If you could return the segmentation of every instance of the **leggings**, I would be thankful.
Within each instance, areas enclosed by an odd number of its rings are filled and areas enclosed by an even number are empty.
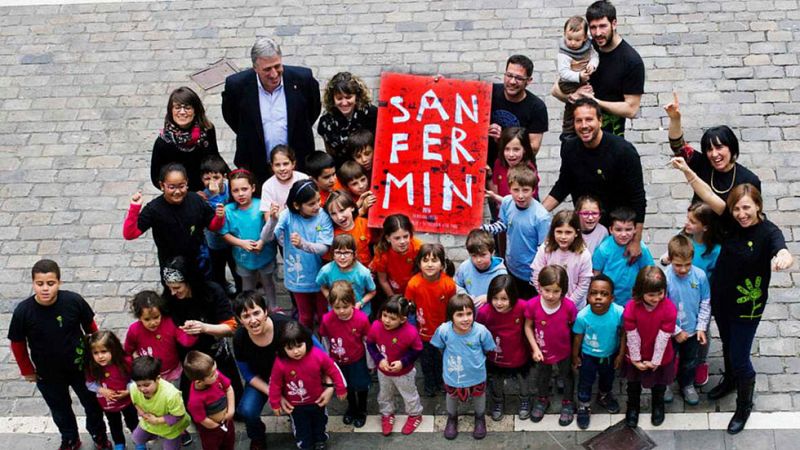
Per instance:
[[[171,439],[164,438],[146,431],[140,427],[137,427],[132,433],[132,440],[137,445],[141,445],[153,440],[157,439],[161,440],[163,450],[179,450],[181,447],[181,436]]]
[[[469,388],[456,389],[456,388],[447,387],[448,392],[446,396],[446,411],[449,416],[458,416],[458,404],[462,401],[457,394],[452,391],[456,390],[460,391],[467,396],[463,401],[466,402],[467,399],[471,398],[473,403],[474,412],[475,416],[479,417],[485,415],[486,405],[485,384],[484,382],[483,387],[477,386]]]
[[[138,416],[134,404],[130,404],[119,411],[103,411],[108,421],[110,431],[114,444],[125,444],[125,439],[122,422],[124,417],[125,424],[132,433],[138,426]]]
[[[275,265],[274,261],[259,269],[253,271],[240,266],[236,268],[236,272],[241,278],[243,291],[250,290],[256,290],[257,283],[260,279],[262,286],[262,292],[266,301],[267,306],[271,311],[276,309],[277,305],[274,277]]]
[[[299,322],[310,330],[314,330],[314,321],[316,315],[317,322],[321,323],[322,318],[328,310],[328,305],[327,301],[321,292],[305,293],[293,292],[297,305],[299,317]]]

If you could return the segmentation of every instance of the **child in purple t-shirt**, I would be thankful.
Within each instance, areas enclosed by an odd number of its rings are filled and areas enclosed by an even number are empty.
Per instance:
[[[338,365],[347,383],[347,394],[348,406],[342,420],[347,425],[353,424],[357,428],[363,427],[366,421],[366,406],[368,390],[371,380],[367,366],[364,340],[371,329],[367,315],[362,311],[355,308],[356,301],[353,287],[348,281],[340,280],[334,282],[328,294],[328,300],[332,310],[324,315],[319,330],[319,335],[327,340],[330,355]]]
[[[541,294],[529,301],[526,310],[525,334],[532,349],[532,357],[536,364],[534,374],[538,395],[531,414],[531,421],[540,422],[549,406],[550,381],[553,369],[557,370],[557,377],[564,382],[564,392],[559,421],[560,426],[568,426],[573,420],[575,409],[573,401],[574,382],[571,365],[571,329],[577,315],[577,310],[573,302],[565,296],[568,288],[568,275],[562,266],[550,265],[543,268],[538,277]]]

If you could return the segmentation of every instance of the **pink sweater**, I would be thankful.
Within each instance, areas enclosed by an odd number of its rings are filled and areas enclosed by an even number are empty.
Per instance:
[[[324,389],[322,385],[325,374],[332,379],[337,395],[345,395],[347,391],[344,379],[339,369],[328,355],[323,351],[313,346],[311,350],[305,356],[299,360],[281,357],[276,358],[269,381],[269,402],[272,409],[279,409],[281,396],[285,397],[293,406],[314,404],[317,399],[322,393]]]
[[[137,321],[130,325],[125,340],[124,349],[127,354],[135,357],[147,355],[161,359],[162,365],[162,377],[169,381],[176,379],[175,374],[180,375],[181,362],[178,353],[178,345],[188,348],[194,345],[199,340],[199,335],[189,335],[175,325],[171,318],[162,315],[161,322],[156,330],[150,331],[144,327],[141,321]]]
[[[535,257],[531,265],[532,271],[532,282],[538,292],[540,289],[538,278],[539,273],[546,265],[559,265],[565,268],[568,274],[569,284],[568,291],[565,295],[574,302],[578,310],[582,309],[585,304],[590,282],[593,275],[592,266],[592,257],[590,252],[585,249],[580,253],[571,252],[558,249],[553,252],[546,252],[544,243],[539,248]]]

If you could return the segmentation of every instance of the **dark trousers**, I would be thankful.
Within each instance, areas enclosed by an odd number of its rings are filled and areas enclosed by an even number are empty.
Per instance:
[[[297,442],[297,446],[301,449],[311,449],[316,442],[325,442],[328,438],[326,431],[326,426],[328,421],[328,417],[325,408],[313,404],[311,405],[305,405],[295,406],[291,416],[294,435]]]
[[[679,357],[679,365],[677,378],[680,386],[682,388],[692,385],[694,381],[696,369],[700,361],[699,356],[700,345],[696,335],[687,338],[683,343],[673,342]]]
[[[581,354],[581,365],[579,369],[579,374],[577,398],[581,402],[591,402],[592,388],[595,380],[599,375],[599,392],[603,393],[607,393],[611,391],[615,377],[614,360],[617,355],[615,354],[605,358],[599,358],[585,354]]]
[[[225,424],[226,429],[224,431],[221,426],[213,429],[207,428],[200,424],[195,424],[200,438],[203,449],[214,450],[234,450],[235,446],[235,428],[233,420],[229,420]]]
[[[246,427],[247,437],[252,440],[261,440],[265,439],[266,426],[261,419],[261,414],[268,399],[267,395],[249,385],[244,388],[243,395],[237,406],[237,411],[244,420]]]
[[[423,348],[420,357],[420,361],[423,374],[424,384],[424,388],[427,394],[431,393],[443,388],[444,384],[442,376],[443,376],[442,354],[440,350],[428,342],[423,342]]]
[[[740,380],[754,378],[756,374],[750,358],[752,346],[759,321],[740,321],[734,320],[728,317],[715,317],[723,347],[723,355],[725,359],[726,369],[731,370],[735,379]]]
[[[125,424],[129,431],[133,432],[139,424],[137,412],[133,404],[130,404],[120,411],[113,412],[109,411],[104,412],[107,419],[110,431],[114,444],[125,444],[125,437],[123,427],[123,419],[124,417]]]
[[[563,360],[553,364],[536,363],[534,370],[534,376],[537,388],[537,396],[542,397],[549,397],[551,393],[551,381],[554,370],[558,378],[564,380],[564,391],[563,400],[573,401],[574,389],[574,378],[571,366],[571,358],[568,357]]]
[[[236,272],[236,266],[234,258],[233,259],[232,249],[229,247],[224,249],[218,250],[210,249],[210,255],[212,272],[211,279],[225,289],[227,282],[225,269],[226,265],[229,267],[233,277],[237,292],[242,292],[242,282],[241,278]]]
[[[533,285],[530,284],[530,280],[524,280],[516,277],[516,276],[509,273],[514,281],[518,296],[518,298],[527,300],[536,296],[537,292]]]
[[[41,380],[37,382],[37,387],[41,393],[61,434],[62,440],[72,442],[76,441],[79,437],[76,417],[72,409],[72,402],[69,392],[69,387],[75,392],[86,413],[86,429],[94,440],[106,436],[106,428],[103,419],[103,412],[96,398],[96,394],[88,390],[85,384],[84,375],[80,372],[64,375],[64,380],[50,381]]]

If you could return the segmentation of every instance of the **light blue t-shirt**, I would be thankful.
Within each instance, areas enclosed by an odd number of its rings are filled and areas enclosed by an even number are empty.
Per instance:
[[[220,231],[220,235],[229,234],[240,239],[256,241],[260,239],[260,235],[265,222],[263,214],[260,210],[260,202],[259,198],[254,198],[248,209],[241,210],[236,203],[230,203],[225,206],[225,223]],[[257,270],[263,268],[275,260],[276,252],[276,242],[266,242],[260,252],[249,252],[237,246],[233,246],[232,253],[237,266],[249,270]]]
[[[536,200],[532,199],[529,207],[525,209],[519,209],[513,200],[512,195],[505,196],[501,204],[499,218],[507,227],[507,247],[505,260],[508,271],[517,278],[530,281],[532,272],[531,265],[539,246],[546,238],[550,227],[551,219],[549,212]]]
[[[206,196],[208,204],[214,209],[220,204],[225,205],[228,199],[228,191],[227,182],[222,182],[222,191],[215,195],[211,193],[209,189],[207,188],[203,190]],[[222,250],[228,248],[229,246],[222,238],[221,234],[206,229],[204,231],[209,249],[216,250]]]
[[[584,334],[581,349],[582,353],[599,358],[604,358],[612,356],[617,352],[619,345],[620,335],[622,327],[622,319],[624,308],[618,304],[612,303],[607,311],[602,315],[598,315],[593,312],[590,306],[588,306],[579,311],[572,330],[576,334]]]
[[[720,253],[721,247],[719,244],[714,246],[709,254],[704,256],[707,246],[697,242],[692,239],[692,242],[694,250],[694,256],[692,262],[692,264],[705,272],[706,277],[710,280],[714,269],[715,268],[717,259]]]
[[[472,262],[471,259],[467,259],[461,263],[455,273],[454,278],[457,288],[457,293],[465,293],[474,298],[487,295],[489,285],[496,276],[507,274],[507,270],[502,259],[493,255],[489,268],[482,272],[477,269]]]
[[[496,346],[491,334],[484,325],[474,322],[471,330],[466,334],[462,335],[455,332],[451,320],[440,325],[435,332],[430,342],[434,346],[443,350],[443,377],[446,384],[451,387],[462,388],[474,386],[486,381],[486,353],[495,350]]]
[[[376,286],[369,270],[356,260],[354,265],[349,272],[342,272],[339,266],[334,262],[330,262],[324,265],[316,277],[316,283],[321,286],[324,285],[330,288],[335,281],[343,280],[349,282],[353,288],[357,302],[361,300],[365,294],[376,290]],[[371,311],[371,302],[367,302],[361,309],[365,314],[370,315]]]
[[[654,265],[654,261],[648,247],[641,241],[641,247],[642,255],[630,266],[627,258],[624,254],[626,247],[616,243],[613,236],[609,235],[598,245],[592,257],[592,264],[593,270],[599,271],[610,277],[615,285],[614,302],[620,305],[625,306],[632,296],[632,289],[639,271],[646,266]]]
[[[671,265],[665,271],[667,283],[667,295],[673,303],[678,311],[677,316],[677,324],[682,330],[691,335],[695,333],[698,329],[697,325],[701,302],[710,299],[710,287],[706,275],[700,268],[693,266],[688,274],[684,277],[678,276]],[[705,330],[705,327],[700,328]]]
[[[316,280],[317,275],[322,265],[322,259],[320,255],[304,251],[291,244],[291,233],[298,233],[303,241],[331,246],[333,239],[333,225],[327,213],[321,210],[317,215],[310,217],[304,217],[286,209],[281,212],[274,232],[277,240],[282,244],[284,251],[284,283],[288,291],[302,293],[314,293],[320,291],[320,287]]]

